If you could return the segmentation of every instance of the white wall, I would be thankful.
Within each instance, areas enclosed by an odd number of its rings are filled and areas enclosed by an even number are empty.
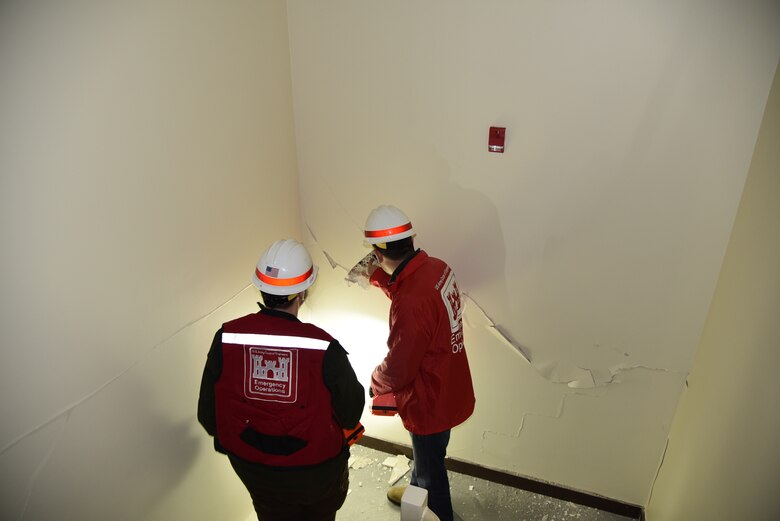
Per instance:
[[[780,361],[780,261],[780,146],[780,75],[776,74],[746,184],[720,276],[689,382],[680,402],[671,430],[669,446],[647,510],[647,518],[652,521],[748,519],[758,521],[780,520],[780,500],[777,495],[777,485],[780,480],[777,441],[780,437],[780,382],[776,374]]]
[[[449,455],[644,506],[660,462],[672,417],[702,330],[735,215],[780,49],[780,6],[775,2],[521,2],[313,0],[288,0],[288,8],[300,187],[308,242],[323,266],[316,294],[311,298],[311,315],[344,341],[364,379],[383,355],[388,304],[383,296],[343,284],[344,271],[365,253],[359,232],[369,210],[380,203],[397,204],[412,217],[421,247],[451,263],[470,299],[466,311],[468,349],[477,391],[477,413],[453,435]],[[408,443],[398,421],[365,417],[369,435]],[[487,153],[487,132],[490,125],[507,126],[507,147],[504,155]],[[530,357],[531,364],[497,335],[493,322]]]
[[[171,1],[111,2],[107,1],[0,2],[0,303],[0,518],[7,520],[97,520],[246,519],[252,504],[224,457],[216,454],[195,419],[199,379],[211,339],[220,322],[256,309],[254,288],[247,288],[256,259],[271,240],[300,234],[286,15],[284,1],[244,2]]]
[[[0,2],[0,354],[0,516],[4,519],[245,519],[252,512],[249,499],[222,456],[214,453],[194,417],[200,371],[212,334],[222,321],[252,310],[256,294],[247,287],[252,266],[267,243],[283,235],[305,237],[323,270],[303,318],[317,320],[343,341],[364,380],[383,354],[388,303],[383,296],[344,285],[344,270],[364,254],[359,232],[368,211],[379,203],[397,203],[413,217],[420,246],[452,263],[470,298],[466,307],[467,341],[479,399],[475,416],[454,433],[451,456],[639,504],[647,501],[678,399],[705,321],[780,51],[780,16],[776,2],[707,3],[535,2],[288,0],[259,2]],[[407,442],[397,420],[364,417],[370,435]],[[502,156],[485,152],[488,126],[508,126],[507,152]],[[496,331],[495,324],[529,355],[530,364]]]

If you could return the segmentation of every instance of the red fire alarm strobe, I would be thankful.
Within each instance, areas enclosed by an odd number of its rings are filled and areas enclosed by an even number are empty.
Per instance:
[[[504,146],[506,127],[490,127],[489,134],[488,150],[491,152],[502,153],[504,152]]]

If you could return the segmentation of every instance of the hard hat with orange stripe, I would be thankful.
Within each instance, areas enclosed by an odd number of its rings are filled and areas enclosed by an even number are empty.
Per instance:
[[[364,232],[364,239],[367,244],[377,246],[384,249],[387,243],[414,236],[415,232],[409,218],[399,209],[390,205],[382,205],[371,211],[366,221]]]
[[[316,279],[318,270],[305,247],[300,243],[291,239],[277,241],[266,250],[258,261],[252,280],[255,286],[262,292],[274,295],[293,295],[302,292],[312,286]]]

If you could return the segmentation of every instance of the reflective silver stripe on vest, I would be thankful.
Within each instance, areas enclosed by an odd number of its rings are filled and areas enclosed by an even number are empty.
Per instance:
[[[222,333],[222,343],[232,344],[273,347],[295,348],[317,350],[326,350],[330,343],[329,341],[316,339],[305,337],[274,335],[258,334]]]

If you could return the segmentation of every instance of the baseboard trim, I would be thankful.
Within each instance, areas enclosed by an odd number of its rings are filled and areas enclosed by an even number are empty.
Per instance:
[[[540,481],[499,470],[484,467],[457,459],[447,458],[445,462],[447,468],[452,471],[554,498],[593,508],[638,520],[644,520],[644,512],[641,507],[605,497],[582,492],[551,483]],[[364,435],[358,443],[369,448],[391,454],[402,454],[411,459],[412,455],[412,450],[411,446],[387,441]]]

